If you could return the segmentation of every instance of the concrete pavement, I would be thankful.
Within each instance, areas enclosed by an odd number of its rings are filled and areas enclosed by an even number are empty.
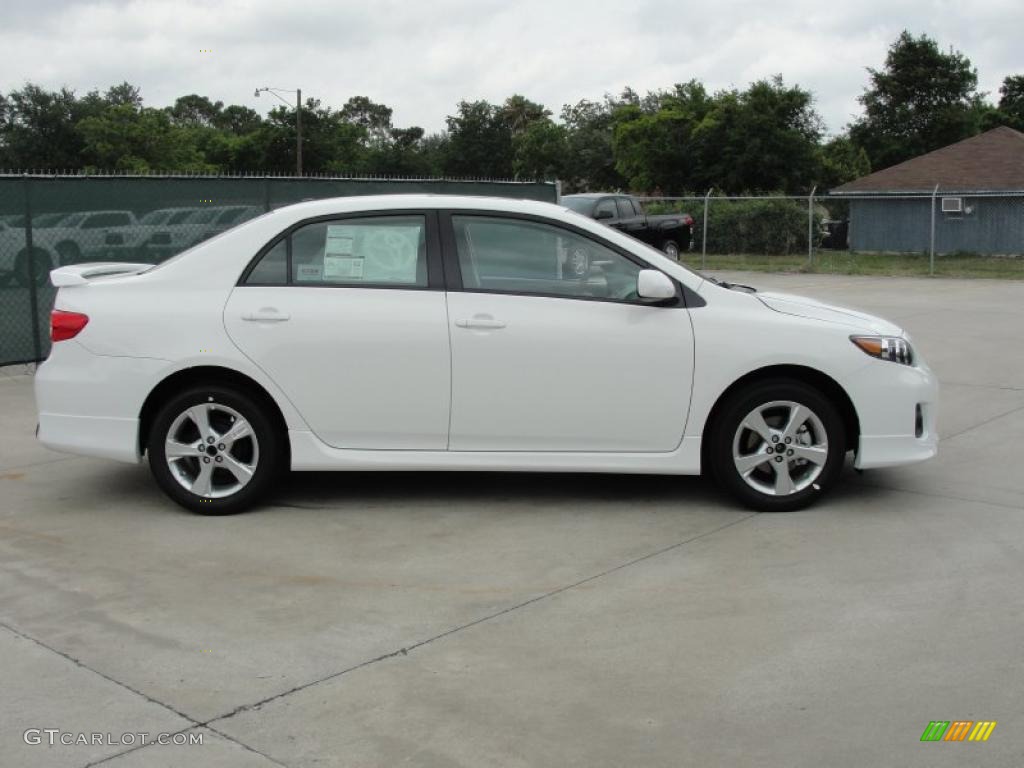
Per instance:
[[[813,510],[777,515],[751,515],[696,478],[515,475],[297,474],[273,505],[243,516],[208,519],[189,515],[161,497],[146,469],[54,454],[35,443],[31,377],[18,369],[0,372],[0,761],[2,766],[479,766],[710,766],[1019,765],[1024,763],[1024,596],[1024,473],[1019,472],[1024,417],[1024,283],[749,274],[727,276],[768,289],[805,294],[874,311],[904,324],[943,382],[940,457],[920,466],[847,475],[838,491]],[[69,746],[25,743],[24,730],[49,728],[68,733],[202,734],[203,745],[105,744]],[[922,743],[918,740],[930,720],[998,720],[988,743]]]

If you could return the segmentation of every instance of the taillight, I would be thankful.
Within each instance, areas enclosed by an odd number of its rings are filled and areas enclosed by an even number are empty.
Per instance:
[[[55,342],[74,338],[86,325],[90,319],[84,314],[59,310],[54,309],[51,313],[51,340]]]

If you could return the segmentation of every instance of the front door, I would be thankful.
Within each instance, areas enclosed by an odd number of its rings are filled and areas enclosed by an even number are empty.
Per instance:
[[[461,283],[461,290],[448,290],[452,360],[452,405],[449,447],[454,451],[670,452],[680,444],[687,416],[693,368],[693,332],[685,306],[661,307],[646,305],[636,295],[637,274],[645,265],[589,235],[544,220],[455,212],[450,216],[446,252],[450,282]]]

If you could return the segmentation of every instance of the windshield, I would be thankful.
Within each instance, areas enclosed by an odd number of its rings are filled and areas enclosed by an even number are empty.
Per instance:
[[[33,216],[32,221],[33,228],[52,228],[65,217],[66,214],[62,213],[50,213],[37,216]]]
[[[139,219],[139,224],[157,224],[161,223],[167,219],[171,212],[171,209],[162,209],[149,212]]]
[[[206,223],[212,220],[217,213],[217,210],[200,210],[193,212],[189,219],[190,223]]]
[[[87,214],[85,213],[74,213],[66,216],[59,221],[61,227],[75,227],[84,219]]]

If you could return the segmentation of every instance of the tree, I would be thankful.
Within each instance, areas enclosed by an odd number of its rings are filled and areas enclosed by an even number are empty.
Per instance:
[[[506,100],[502,106],[497,110],[496,118],[505,123],[513,136],[517,136],[525,132],[532,123],[547,120],[551,114],[543,105],[531,101],[522,95],[515,94]]]
[[[1005,78],[1000,89],[1000,99],[998,108],[1013,119],[1024,123],[1024,75],[1013,75]]]
[[[821,147],[820,156],[821,170],[817,179],[819,189],[825,191],[868,174],[871,170],[870,162],[864,149],[855,145],[848,136],[837,136]]]
[[[935,41],[925,35],[915,37],[905,30],[889,49],[883,70],[868,69],[871,83],[860,98],[865,114],[850,126],[850,138],[866,151],[873,168],[884,168],[974,135],[979,131],[984,106],[981,94],[977,92],[977,73],[966,56],[957,51],[942,52]]]
[[[218,129],[234,135],[239,136],[256,131],[262,123],[262,118],[252,109],[244,106],[236,105],[229,105],[222,110],[215,120],[215,124]]]
[[[813,107],[813,95],[797,86],[786,86],[780,76],[752,83],[745,91],[727,91],[715,95],[706,114],[694,131],[695,175],[696,189],[716,188],[731,193],[780,190],[800,194],[810,189],[819,171],[818,145],[822,130],[822,120]]]
[[[611,104],[607,98],[600,102],[582,100],[574,105],[565,105],[561,112],[561,121],[566,131],[566,153],[563,165],[562,177],[565,184],[564,191],[615,191],[626,183],[617,169],[612,149],[613,137],[613,121]]]
[[[541,119],[535,119],[526,126],[524,130],[513,137],[513,167],[517,178],[540,179],[557,179],[561,177],[566,166],[567,146],[566,147],[567,129],[545,117]]]
[[[350,98],[341,109],[340,114],[341,119],[364,130],[368,138],[372,141],[385,141],[392,127],[392,118],[393,110],[385,105],[376,103],[364,96],[356,96]]]
[[[1024,75],[1013,75],[1005,78],[1000,88],[1000,99],[997,106],[987,109],[982,120],[982,129],[987,130],[999,126],[1007,126],[1024,132]]]
[[[82,153],[86,167],[134,172],[150,170],[214,170],[185,132],[175,127],[166,111],[148,108],[139,108],[130,100],[108,106],[102,113],[84,118],[76,127],[83,143]]]
[[[803,191],[810,187],[819,170],[818,146],[822,121],[814,109],[812,94],[797,87],[789,87],[778,77],[753,83],[745,91],[729,90],[709,96],[701,84],[692,82],[677,85],[673,91],[650,93],[641,100],[619,106],[613,113],[614,129],[613,149],[617,167],[634,190],[678,195],[711,189],[734,193],[777,190]]]
[[[454,176],[479,176],[491,178],[509,178],[513,176],[512,137],[509,125],[503,118],[498,107],[482,100],[474,102],[460,101],[456,115],[447,117],[449,143],[445,173]]]
[[[213,127],[218,125],[223,112],[223,103],[219,101],[213,102],[207,97],[194,94],[178,97],[172,107],[166,109],[174,125],[185,127]]]
[[[6,99],[0,127],[0,149],[3,161],[0,165],[10,168],[38,168],[77,169],[82,167],[83,140],[76,128],[76,123],[85,116],[103,107],[101,97],[97,94],[86,103],[76,99],[74,92],[66,88],[56,91],[48,91],[28,83],[24,88],[10,92]]]

